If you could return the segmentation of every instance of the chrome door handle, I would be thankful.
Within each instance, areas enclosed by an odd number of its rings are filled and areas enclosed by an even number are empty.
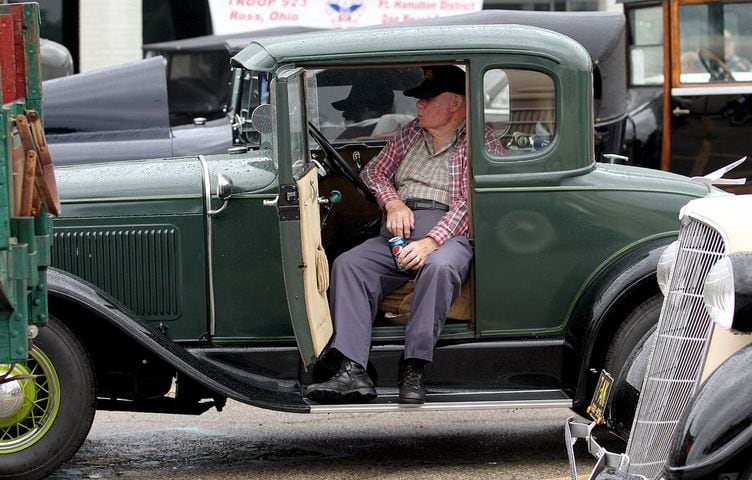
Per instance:
[[[263,200],[263,206],[268,207],[276,208],[278,203],[279,196],[278,195],[271,199],[267,199]]]
[[[689,115],[691,110],[687,109],[680,108],[677,106],[672,110],[672,114],[675,116]]]

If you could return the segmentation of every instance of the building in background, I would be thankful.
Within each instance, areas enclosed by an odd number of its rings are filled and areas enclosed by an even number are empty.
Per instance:
[[[261,11],[275,5],[286,5],[286,9],[275,9],[264,18],[242,13],[246,30],[269,28],[269,24],[256,21],[275,17],[275,25],[292,24],[300,25],[300,15],[297,19],[289,7],[307,2],[305,0],[170,0],[37,0],[40,6],[42,20],[41,35],[64,45],[72,52],[76,71],[87,71],[142,58],[142,44],[187,38],[217,33],[231,33],[226,24],[212,19],[212,7],[216,17],[226,13],[226,7],[237,3],[245,13],[255,3]],[[372,2],[384,11],[406,5],[424,7],[429,4],[455,4],[458,10],[454,13],[467,13],[466,8],[475,8],[476,2],[484,9],[567,11],[610,10],[619,9],[614,0],[454,0],[450,1],[428,0],[341,0],[327,3],[343,5],[340,17],[320,15],[328,24],[319,26],[331,28],[335,22],[347,27],[348,15],[355,15],[357,10],[352,7],[359,3]],[[400,15],[383,15],[397,21]],[[7,0],[0,0],[0,3],[12,3]],[[217,27],[226,30],[217,32]]]

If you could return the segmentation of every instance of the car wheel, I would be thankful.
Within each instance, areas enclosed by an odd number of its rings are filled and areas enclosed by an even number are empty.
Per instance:
[[[73,456],[88,434],[94,417],[96,402],[94,375],[90,360],[84,347],[68,328],[52,316],[47,325],[41,328],[25,364],[0,365],[0,374],[10,371],[4,383],[0,384],[0,479],[29,480],[44,478]]]
[[[656,295],[638,305],[625,319],[614,336],[607,354],[604,368],[611,374],[614,380],[607,408],[608,424],[620,437],[626,439],[629,435],[647,366],[655,339],[655,334],[663,300],[662,295]]]
[[[752,480],[752,464],[751,464],[749,465],[748,465],[746,470],[741,475],[738,480]]]

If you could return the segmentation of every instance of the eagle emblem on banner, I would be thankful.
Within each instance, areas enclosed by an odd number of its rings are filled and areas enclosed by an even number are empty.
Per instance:
[[[330,13],[334,13],[336,15],[335,22],[342,23],[350,23],[355,21],[353,14],[360,9],[365,4],[346,1],[336,2],[330,2],[326,2]]]

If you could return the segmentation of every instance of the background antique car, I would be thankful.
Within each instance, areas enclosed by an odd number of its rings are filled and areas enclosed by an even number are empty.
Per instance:
[[[173,143],[180,143],[171,132],[168,114],[168,100],[165,88],[165,59],[155,58],[140,62],[116,66],[102,70],[68,76],[43,82],[43,102],[45,110],[45,131],[50,150],[56,165],[139,158],[148,158],[173,155]],[[216,151],[225,151],[229,143],[226,139],[220,149],[210,140],[205,148]]]
[[[752,21],[752,1],[640,0],[622,0],[628,25],[629,119],[625,136],[626,154],[635,165],[661,169],[691,176],[704,175],[752,152],[752,142],[748,133],[752,124],[752,62],[752,39],[748,26]],[[730,176],[752,178],[752,166],[749,162]],[[745,186],[728,186],[729,191],[750,193],[749,181]]]
[[[241,34],[202,37],[185,40],[143,45],[145,60],[74,75],[66,78],[44,82],[45,128],[50,149],[57,165],[202,154],[225,153],[232,145],[232,119],[227,110],[231,80],[230,57],[256,38],[300,33],[316,29],[300,27],[282,27]]]
[[[256,40],[233,58],[232,105],[240,117],[237,133],[251,145],[226,154],[71,165],[56,168],[64,213],[55,221],[48,326],[41,330],[32,353],[45,361],[36,377],[24,380],[24,388],[49,391],[49,402],[23,403],[0,421],[0,474],[13,478],[40,478],[75,453],[88,432],[95,409],[197,414],[233,399],[260,407],[299,413],[405,412],[396,401],[396,366],[403,349],[405,290],[382,304],[373,332],[372,371],[378,375],[379,399],[366,405],[316,405],[301,393],[316,373],[315,362],[331,331],[326,295],[326,267],[339,253],[374,233],[382,214],[364,191],[356,172],[379,152],[412,107],[401,93],[407,81],[421,78],[421,65],[456,64],[467,72],[471,217],[476,259],[465,296],[444,327],[432,366],[426,371],[427,403],[410,411],[563,406],[583,411],[596,381],[595,372],[607,363],[617,372],[630,368],[629,357],[656,322],[661,299],[654,273],[659,255],[676,236],[676,215],[685,202],[717,191],[709,185],[665,172],[595,162],[592,60],[585,48],[562,34],[530,26],[511,25],[427,26],[418,32],[402,27],[316,33]],[[334,116],[335,102],[350,96],[341,79],[366,73],[385,90],[393,111],[368,117],[374,130],[335,142],[349,125]],[[508,146],[503,157],[486,151],[484,136],[487,127]],[[55,414],[58,404],[74,409],[72,425]],[[522,134],[534,140],[525,146],[513,141]]]
[[[614,382],[638,382],[643,384],[635,419],[624,455],[600,452],[591,446],[591,451],[605,457],[609,466],[640,478],[683,479],[752,479],[752,407],[749,401],[752,354],[752,253],[752,225],[748,220],[752,196],[723,195],[695,200],[682,207],[680,239],[666,249],[660,261],[657,274],[665,299],[656,334],[650,343],[647,373],[643,378],[616,378]],[[592,433],[579,424],[573,427],[577,437],[587,438]],[[594,478],[613,478],[602,472]]]
[[[170,125],[174,127],[193,124],[196,118],[202,118],[208,121],[225,118],[230,98],[232,80],[231,76],[230,59],[255,39],[286,35],[293,35],[323,29],[296,27],[279,27],[226,35],[212,35],[172,41],[144,44],[143,51],[145,59],[160,55],[166,62],[166,79],[169,107]]]
[[[662,262],[669,271],[660,273],[667,297],[663,322],[682,326],[671,330],[660,329],[652,362],[644,387],[649,396],[638,406],[637,419],[630,441],[633,465],[651,475],[665,461],[662,478],[681,479],[735,478],[742,480],[752,478],[752,437],[750,397],[750,347],[739,349],[752,342],[752,228],[748,219],[752,195],[719,197],[690,203],[682,209],[682,231],[676,249],[667,250]],[[676,425],[672,443],[669,430],[654,428],[656,420]],[[664,395],[675,397],[657,414],[656,402]],[[681,343],[661,341],[661,335],[682,337]],[[666,383],[666,367],[670,367],[672,383]],[[662,366],[657,361],[671,357],[671,362]],[[644,447],[649,443],[659,448],[649,451]],[[689,396],[699,387],[686,408]]]

